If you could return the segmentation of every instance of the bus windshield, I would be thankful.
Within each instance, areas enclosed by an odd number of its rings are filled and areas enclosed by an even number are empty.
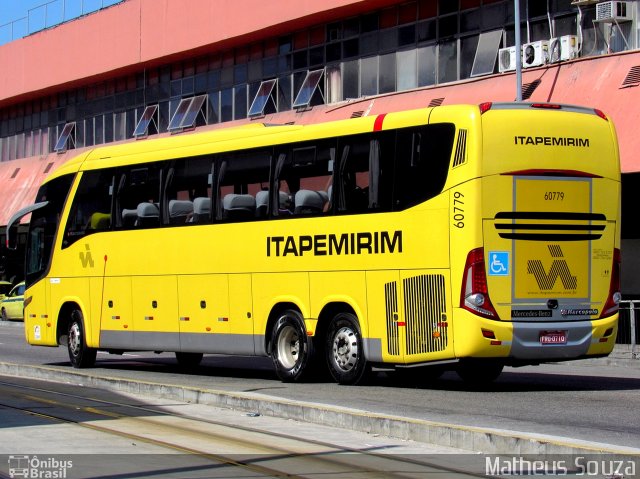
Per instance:
[[[49,202],[45,207],[33,211],[30,223],[27,241],[25,273],[25,280],[27,287],[45,275],[49,267],[56,233],[62,210],[73,180],[73,175],[66,175],[55,179],[43,185],[38,192],[36,202]]]

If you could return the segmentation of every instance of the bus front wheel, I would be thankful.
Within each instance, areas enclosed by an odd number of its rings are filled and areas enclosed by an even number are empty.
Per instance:
[[[287,382],[299,381],[305,374],[306,369],[312,355],[312,342],[307,337],[302,317],[299,312],[292,310],[285,310],[277,320],[272,331],[271,342],[271,356],[278,376],[282,381]]]
[[[356,317],[350,313],[339,313],[332,319],[328,329],[326,351],[328,367],[333,378],[340,384],[356,384],[362,380],[367,370],[367,366],[364,354],[363,343],[360,331]]]
[[[85,336],[82,314],[79,310],[74,310],[71,314],[71,321],[69,325],[67,340],[68,351],[71,364],[75,368],[83,368],[92,367],[95,363],[97,350],[87,346]]]

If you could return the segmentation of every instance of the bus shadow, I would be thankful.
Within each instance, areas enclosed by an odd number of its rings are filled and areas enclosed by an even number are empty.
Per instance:
[[[439,379],[430,379],[425,372],[417,368],[413,374],[395,374],[391,372],[374,372],[361,383],[363,387],[373,387],[445,391],[508,392],[579,391],[591,391],[608,390],[615,391],[640,390],[640,378],[623,377],[624,371],[618,376],[606,376],[588,373],[588,368],[573,374],[543,371],[539,372],[522,371],[517,368],[506,368],[496,381],[478,385],[465,382],[452,371],[447,371]],[[124,374],[137,372],[155,374],[179,381],[180,376],[211,378],[223,378],[229,380],[253,380],[257,386],[273,388],[274,382],[281,383],[276,374],[270,358],[214,356],[206,356],[198,367],[186,368],[178,365],[175,358],[167,355],[156,357],[126,358],[121,356],[105,357],[98,360],[94,369],[88,371],[109,371],[110,376],[119,372]],[[303,381],[307,384],[329,384],[333,383],[328,373]],[[70,367],[68,362],[50,362],[51,366]],[[295,383],[287,386],[295,387]]]
[[[600,391],[604,390],[615,391],[640,390],[640,378],[615,377],[592,375],[578,375],[537,372],[519,372],[515,369],[504,371],[497,380],[484,384],[469,384],[458,377],[455,372],[447,372],[440,378],[432,380],[421,380],[419,373],[413,378],[400,378],[389,375],[375,378],[377,385],[401,388],[447,391],[505,392],[586,391]]]
[[[85,371],[96,371],[105,370],[111,373],[124,372],[137,372],[176,376],[196,376],[263,380],[278,380],[274,370],[271,360],[267,358],[243,357],[227,357],[205,356],[201,364],[194,367],[179,366],[174,356],[142,357],[129,357],[117,355],[99,357],[94,367]],[[48,363],[49,365],[71,368],[69,361]]]

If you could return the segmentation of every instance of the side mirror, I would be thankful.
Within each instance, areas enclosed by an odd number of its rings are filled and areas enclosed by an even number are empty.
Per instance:
[[[49,205],[48,200],[30,205],[20,210],[13,215],[12,216],[9,221],[6,228],[6,246],[8,250],[14,251],[17,249],[18,227],[21,218],[30,213]]]
[[[6,247],[8,250],[15,251],[17,247],[18,227],[19,221],[8,224],[6,230]]]

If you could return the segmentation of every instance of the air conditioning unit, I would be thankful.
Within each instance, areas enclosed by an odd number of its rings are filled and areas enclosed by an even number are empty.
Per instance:
[[[577,36],[573,35],[565,35],[561,37],[551,38],[549,42],[549,62],[553,63],[561,61],[565,61],[574,59],[578,57],[579,49]]]
[[[632,11],[631,2],[623,1],[606,1],[596,5],[596,22],[617,22],[632,21]]]
[[[549,58],[548,41],[544,40],[524,44],[522,47],[522,64],[524,68],[539,66],[543,65],[548,62]]]
[[[516,69],[516,49],[514,45],[510,47],[504,48],[499,49],[498,56],[499,68],[499,72],[501,73],[509,71],[512,71]]]

